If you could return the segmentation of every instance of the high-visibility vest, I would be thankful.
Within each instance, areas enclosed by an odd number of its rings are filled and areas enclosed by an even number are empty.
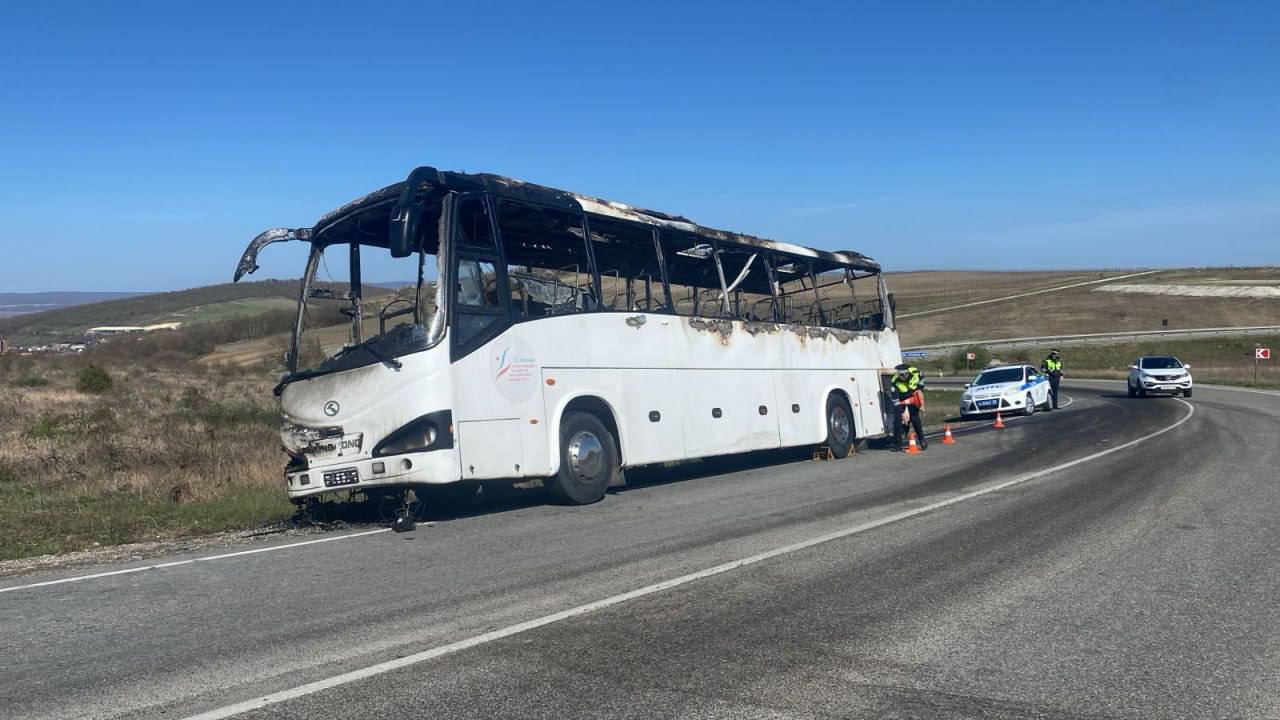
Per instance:
[[[1044,367],[1047,372],[1062,371],[1063,364],[1060,360],[1056,360],[1050,357],[1049,357],[1044,360]]]

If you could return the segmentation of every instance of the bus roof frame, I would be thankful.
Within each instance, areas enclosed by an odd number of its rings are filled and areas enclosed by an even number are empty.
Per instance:
[[[869,275],[881,274],[880,263],[855,251],[826,251],[741,233],[707,227],[686,218],[604,199],[557,189],[495,174],[442,171],[430,166],[421,166],[413,170],[406,179],[357,198],[322,216],[312,228],[276,229],[265,231],[251,242],[238,265],[235,281],[257,269],[256,258],[258,251],[267,244],[288,240],[305,240],[322,243],[329,232],[353,216],[386,205],[399,206],[403,199],[434,191],[453,192],[487,192],[500,199],[528,202],[574,212],[637,223],[718,242],[734,244],[810,260],[814,273],[845,267]]]

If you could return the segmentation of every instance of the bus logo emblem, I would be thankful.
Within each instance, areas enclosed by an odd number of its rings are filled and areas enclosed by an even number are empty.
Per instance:
[[[323,409],[324,414],[330,417],[336,416],[340,410],[340,406],[338,402],[330,399],[324,406]]]

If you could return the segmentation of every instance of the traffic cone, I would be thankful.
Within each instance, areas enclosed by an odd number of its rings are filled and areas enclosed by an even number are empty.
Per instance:
[[[997,411],[996,421],[995,419],[994,428],[999,429],[1004,429],[1005,425],[1002,419],[1001,413]]]
[[[910,455],[918,454],[920,450],[917,444],[916,437],[913,430],[909,434],[909,439],[908,446],[905,452]]]
[[[942,441],[943,445],[944,444],[950,445],[955,443],[949,423],[944,424],[944,435]]]

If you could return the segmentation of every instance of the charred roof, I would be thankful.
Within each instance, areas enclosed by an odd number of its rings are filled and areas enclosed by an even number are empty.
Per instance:
[[[488,192],[498,197],[538,204],[586,214],[644,224],[673,232],[815,260],[817,265],[844,266],[870,273],[879,273],[880,265],[869,257],[853,251],[829,252],[741,233],[707,227],[683,217],[562,190],[499,175],[483,173],[472,174],[438,170],[430,167],[418,167],[406,179],[359,198],[323,216],[308,235],[322,241],[325,235],[344,234],[347,228],[353,227],[372,239],[377,233],[381,213],[395,205],[409,188],[414,195],[427,196],[449,192]],[[384,241],[367,244],[384,245]]]

